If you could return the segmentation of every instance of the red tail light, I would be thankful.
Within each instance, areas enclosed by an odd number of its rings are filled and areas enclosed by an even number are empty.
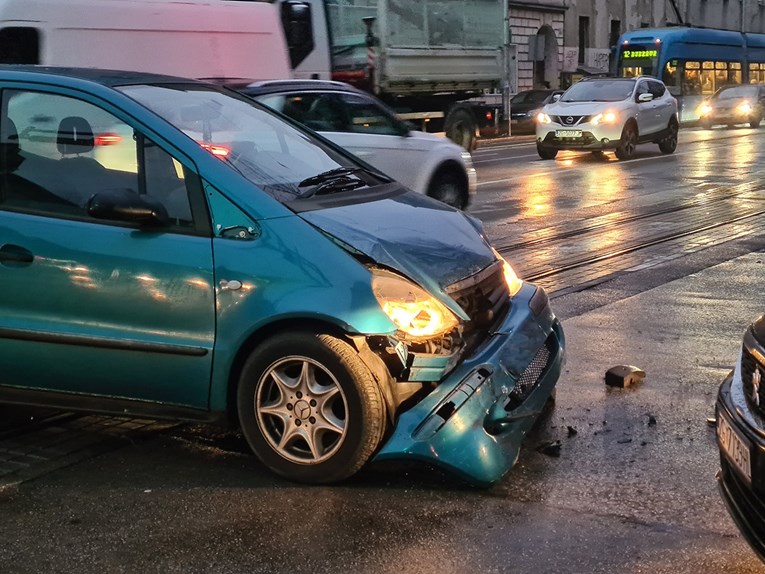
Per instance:
[[[485,115],[487,120],[492,120],[493,116],[492,112],[491,111],[487,111]]]
[[[214,155],[221,158],[227,158],[231,152],[229,148],[222,146],[205,143],[200,142],[200,146]]]
[[[104,133],[95,137],[95,141],[94,142],[95,146],[104,146],[115,145],[119,143],[123,140],[122,136],[114,133]]]

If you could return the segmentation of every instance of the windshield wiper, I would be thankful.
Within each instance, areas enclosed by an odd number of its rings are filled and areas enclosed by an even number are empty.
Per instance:
[[[324,195],[352,190],[368,185],[360,179],[350,178],[346,176],[339,176],[324,182],[313,187],[306,192],[298,196],[301,199],[308,198],[317,195]]]
[[[298,183],[298,187],[317,185],[332,180],[336,178],[353,174],[362,171],[367,171],[363,168],[359,167],[341,167],[326,171],[311,177],[305,179]]]

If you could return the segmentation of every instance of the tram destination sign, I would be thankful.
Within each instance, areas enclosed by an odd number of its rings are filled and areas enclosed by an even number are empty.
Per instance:
[[[650,49],[648,50],[623,50],[622,55],[623,59],[640,59],[653,58],[657,57],[658,53],[657,49]]]

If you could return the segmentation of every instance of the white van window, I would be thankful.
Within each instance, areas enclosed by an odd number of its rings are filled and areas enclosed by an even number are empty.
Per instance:
[[[0,29],[0,64],[40,64],[40,43],[39,32],[36,28],[30,27],[8,27]]]

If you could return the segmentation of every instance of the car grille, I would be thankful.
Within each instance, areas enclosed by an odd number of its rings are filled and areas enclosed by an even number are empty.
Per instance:
[[[446,291],[470,317],[470,321],[466,323],[464,335],[467,341],[471,336],[480,333],[484,334],[503,317],[509,308],[510,301],[504,276],[502,263],[498,261],[472,276],[448,286]]]
[[[545,137],[544,142],[549,143],[556,143],[573,147],[580,146],[585,146],[598,142],[591,132],[583,131],[581,137],[556,137],[554,132],[551,132]]]
[[[592,116],[590,115],[563,115],[559,116],[555,115],[550,116],[552,121],[565,126],[573,126],[589,121]]]
[[[765,365],[761,364],[745,343],[742,348],[741,367],[741,377],[746,397],[750,404],[762,414],[765,415]],[[761,377],[757,394],[757,400],[755,400],[754,380],[756,369]]]
[[[550,359],[554,355],[557,344],[557,340],[554,334],[550,334],[545,343],[537,352],[533,359],[520,376],[509,395],[508,400],[504,408],[508,412],[514,409],[525,401],[526,399],[536,387],[538,382],[548,366]]]

